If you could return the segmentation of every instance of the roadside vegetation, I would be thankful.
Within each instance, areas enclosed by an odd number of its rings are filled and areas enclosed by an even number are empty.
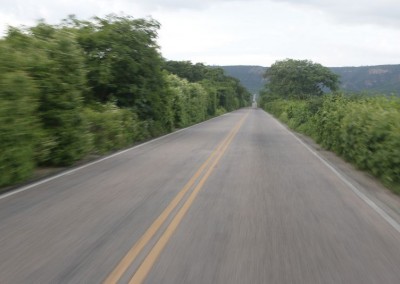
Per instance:
[[[400,97],[355,95],[343,94],[338,91],[339,78],[328,69],[309,61],[286,60],[277,62],[265,73],[268,83],[261,93],[260,106],[293,129],[309,136],[325,148],[335,152],[361,169],[369,172],[378,178],[395,193],[400,194]]]
[[[251,95],[240,85],[238,80],[224,75],[223,70],[189,62],[166,61],[161,55],[156,41],[159,23],[151,19],[137,19],[111,15],[104,18],[95,18],[89,21],[79,20],[72,16],[57,25],[49,25],[42,21],[35,26],[26,28],[10,27],[5,37],[0,40],[0,133],[0,186],[10,185],[30,178],[35,168],[42,166],[68,166],[91,154],[102,154],[130,146],[136,142],[155,137],[235,109],[249,105]]]

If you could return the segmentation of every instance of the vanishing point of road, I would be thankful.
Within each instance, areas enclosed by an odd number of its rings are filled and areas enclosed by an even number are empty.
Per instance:
[[[400,283],[400,233],[398,223],[380,211],[379,207],[360,196],[349,181],[272,117],[260,109],[242,109],[126,150],[25,187],[0,197],[0,283],[207,283]]]

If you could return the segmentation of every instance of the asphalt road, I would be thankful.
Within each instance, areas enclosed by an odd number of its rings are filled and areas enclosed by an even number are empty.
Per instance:
[[[352,190],[351,186],[267,113],[256,109],[243,109],[178,132],[59,176],[11,195],[0,197],[0,283],[266,283],[400,283],[400,232],[396,229],[397,223],[391,224]]]

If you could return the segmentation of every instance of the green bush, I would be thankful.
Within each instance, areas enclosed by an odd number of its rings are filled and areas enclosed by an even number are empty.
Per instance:
[[[116,150],[130,145],[138,139],[139,125],[136,114],[129,110],[119,108],[112,103],[108,103],[104,105],[98,104],[91,108],[85,108],[84,114],[89,126],[89,131],[91,135],[92,145],[92,152],[97,153],[105,153],[112,150]]]
[[[87,126],[82,116],[83,98],[83,92],[86,87],[86,73],[84,63],[84,54],[77,43],[74,34],[41,22],[30,29],[22,30],[11,28],[6,38],[6,42],[17,52],[25,55],[25,59],[18,68],[25,71],[34,81],[38,91],[36,96],[38,104],[36,115],[41,124],[45,147],[37,157],[39,163],[43,164],[59,166],[69,165],[85,156],[89,150],[89,144]]]
[[[188,90],[189,94],[188,116],[190,117],[190,123],[192,124],[200,122],[205,120],[207,116],[207,94],[205,90],[200,84],[196,83],[191,83]]]
[[[342,121],[347,112],[347,104],[348,100],[341,96],[326,96],[319,111],[315,115],[310,121],[311,125],[311,136],[320,144],[327,149],[335,151],[341,153],[341,144],[340,132],[342,125]]]
[[[9,72],[5,74],[0,74],[0,171],[0,186],[8,185],[28,178],[32,173],[35,166],[34,156],[34,152],[36,144],[36,139],[39,132],[39,127],[38,122],[33,115],[37,107],[37,103],[34,98],[36,91],[33,80],[27,76],[24,72]]]
[[[386,184],[400,183],[400,112],[398,99],[390,99],[382,97],[369,98],[356,101],[352,101],[348,103],[347,113],[344,117],[341,132],[342,154],[347,160],[352,161],[361,169],[366,169],[376,176],[380,177]]]
[[[174,126],[179,128],[187,126],[205,120],[208,116],[207,112],[209,107],[207,90],[206,92],[205,88],[201,84],[197,83],[191,83],[184,79],[180,78],[175,75],[170,75],[167,77],[170,90],[173,94],[172,112],[174,113]]]

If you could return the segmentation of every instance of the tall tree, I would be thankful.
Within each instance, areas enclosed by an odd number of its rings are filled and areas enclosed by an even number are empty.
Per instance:
[[[0,60],[2,63],[0,67],[0,186],[8,185],[14,182],[20,181],[30,176],[35,165],[34,159],[35,153],[36,140],[39,130],[39,126],[38,121],[34,115],[37,109],[37,102],[36,98],[37,90],[33,81],[23,69],[26,54],[18,52],[3,40],[0,40]]]
[[[167,61],[164,66],[165,69],[170,72],[193,83],[200,83],[207,91],[208,96],[207,101],[207,111],[208,115],[215,115],[217,109],[231,111],[235,109],[249,105],[251,97],[250,93],[242,86],[238,80],[225,74],[223,68],[210,67],[200,63],[193,64],[189,61]]]
[[[110,15],[104,18],[96,18],[91,22],[74,21],[73,23],[78,29],[78,40],[86,55],[86,62],[88,69],[88,81],[90,88],[90,94],[93,99],[102,102],[116,100],[117,105],[121,107],[134,107],[142,119],[154,118],[155,110],[160,107],[156,104],[161,104],[160,95],[164,88],[164,82],[161,70],[162,60],[156,41],[159,24],[156,20],[137,19],[127,16],[125,17]]]
[[[82,94],[86,87],[84,59],[83,53],[76,41],[75,35],[40,21],[36,26],[26,30],[10,29],[6,41],[16,50],[25,53],[28,59],[23,68],[36,83],[38,90],[37,100],[38,104],[38,116],[51,145],[48,156],[42,162],[54,165],[68,165],[81,158],[86,154],[89,148],[87,130],[82,113],[83,100]]]
[[[194,64],[190,61],[174,61],[170,60],[172,61],[166,61],[164,64],[164,68],[169,72],[187,80],[190,82],[198,82],[207,78],[210,71],[210,67],[208,67],[201,63],[198,63]]]
[[[321,96],[326,90],[335,91],[338,89],[339,81],[339,77],[328,69],[320,64],[307,60],[301,60],[287,59],[282,61],[276,61],[266,72],[264,76],[268,81],[266,86],[267,90],[274,95],[287,98],[306,98],[309,96]]]
[[[157,43],[157,32],[160,26],[158,22],[152,19],[136,19],[129,16],[122,16],[110,15],[103,18],[96,17],[90,22],[77,20],[72,17],[65,21],[64,25],[78,34],[78,42],[85,52],[88,71],[88,84],[90,88],[87,97],[89,101],[95,101],[103,103],[115,102],[118,107],[131,109],[138,115],[139,119],[148,121],[149,128],[154,128],[153,134],[156,135],[173,128],[173,116],[171,112],[172,104],[171,94],[166,85],[166,77],[162,70],[163,59],[160,53]]]

